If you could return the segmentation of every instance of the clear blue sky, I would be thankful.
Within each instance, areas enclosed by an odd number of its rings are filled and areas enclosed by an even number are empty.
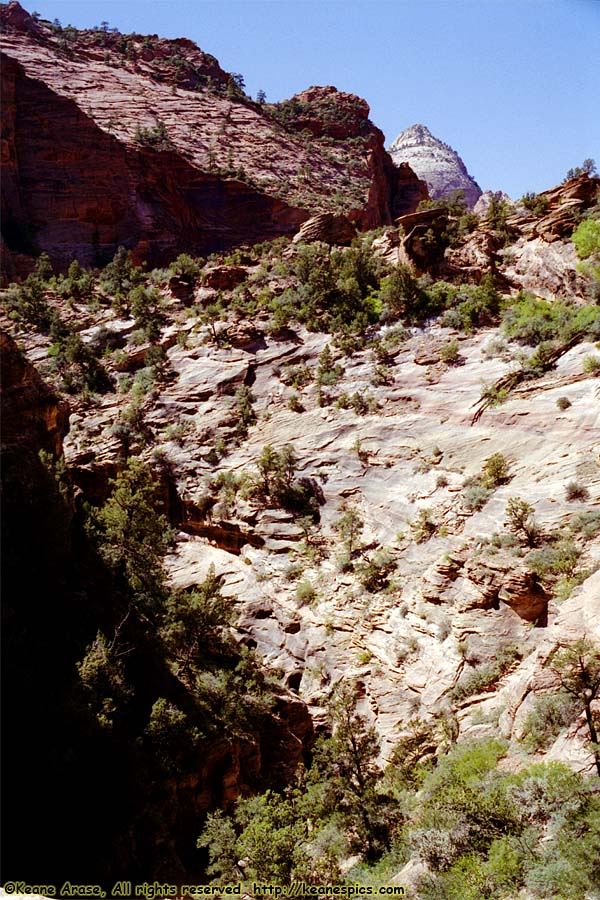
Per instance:
[[[363,97],[370,103],[372,120],[384,131],[388,145],[402,129],[418,122],[426,124],[434,135],[455,147],[482,188],[502,189],[515,198],[527,191],[541,191],[562,181],[567,169],[592,156],[600,167],[600,85],[598,59],[600,43],[600,0],[218,0],[31,0],[25,8],[79,27],[90,27],[105,19],[124,32],[155,33],[165,37],[189,36],[203,49],[215,55],[226,70],[242,73],[251,96],[261,87],[270,101],[285,99],[313,84],[330,84]]]

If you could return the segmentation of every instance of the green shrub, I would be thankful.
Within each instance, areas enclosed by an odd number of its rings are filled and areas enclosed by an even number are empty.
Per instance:
[[[172,149],[173,143],[167,131],[164,121],[157,119],[151,128],[143,128],[137,125],[134,135],[134,141],[138,144],[142,146],[160,150]]]
[[[306,580],[297,584],[295,591],[296,598],[303,603],[310,603],[314,601],[317,595],[314,587],[310,581]]]
[[[298,394],[293,393],[288,400],[287,405],[290,410],[294,412],[300,413],[305,411],[305,407],[304,407]]]
[[[508,462],[505,456],[501,453],[494,453],[484,461],[480,478],[481,483],[485,488],[492,489],[509,481]]]
[[[380,294],[381,301],[393,314],[407,319],[411,321],[421,321],[437,313],[441,308],[439,300],[421,287],[418,280],[410,267],[400,264],[392,272],[382,280]]]
[[[494,384],[485,385],[484,383],[481,391],[480,400],[485,402],[492,406],[498,406],[505,402],[509,395],[509,390],[505,387],[498,387]]]
[[[484,221],[491,229],[507,234],[507,220],[512,211],[509,203],[499,194],[493,194],[490,200]]]
[[[175,260],[171,263],[169,268],[174,275],[194,280],[199,275],[201,268],[201,260],[194,259],[188,254],[182,253],[177,256]]]
[[[346,250],[331,251],[328,246],[318,243],[300,245],[291,262],[292,271],[301,284],[298,290],[287,296],[288,314],[304,323],[309,330],[331,331],[347,334],[364,332],[370,323],[378,320],[381,310],[381,302],[378,296],[380,263],[365,243],[358,239]],[[283,295],[278,302],[283,303]]]
[[[515,302],[505,309],[503,316],[503,327],[506,334],[521,343],[535,347],[543,341],[548,341],[558,337],[563,333],[573,317],[573,308],[568,306],[562,301],[551,302],[520,291]]]
[[[235,396],[236,433],[241,437],[247,436],[248,427],[256,422],[256,414],[254,410],[253,405],[255,398],[250,389],[245,385],[241,385],[237,390]]]
[[[370,593],[382,590],[389,584],[389,577],[395,568],[395,562],[389,551],[384,548],[380,548],[369,561],[360,564],[356,567],[361,585]]]
[[[460,359],[459,344],[458,340],[452,340],[440,348],[440,359],[448,365],[454,365],[458,363]]]
[[[543,578],[552,575],[572,575],[580,555],[580,551],[574,543],[566,537],[553,546],[546,546],[530,553],[526,558],[526,562],[530,570]]]
[[[534,547],[539,540],[540,532],[533,516],[534,510],[530,504],[517,497],[510,497],[507,503],[506,510],[506,516],[510,529],[518,536],[524,538],[529,547]]]
[[[523,733],[521,743],[530,751],[548,750],[562,729],[567,728],[577,715],[577,711],[572,697],[563,692],[549,694],[544,694],[536,698],[534,706],[524,719],[522,727]]]
[[[586,539],[590,539],[600,532],[600,510],[594,511],[583,512],[576,515],[570,522],[570,527],[575,533],[582,534]]]
[[[583,260],[596,256],[600,256],[600,221],[590,219],[581,222],[573,232],[572,239],[575,246],[578,257]]]
[[[139,285],[130,290],[128,296],[128,304],[131,312],[135,319],[136,327],[141,330],[148,341],[154,342],[158,340],[165,320],[163,309],[163,297],[156,288],[150,288]]]
[[[36,274],[31,273],[21,285],[12,284],[9,289],[4,295],[3,302],[8,316],[14,320],[34,326],[44,333],[49,329],[52,318],[52,312],[45,295],[46,285]]]
[[[537,216],[542,216],[547,212],[549,205],[549,201],[547,197],[531,192],[527,192],[521,199],[521,204],[530,212]]]
[[[343,373],[343,366],[340,364],[334,364],[333,357],[329,344],[327,344],[319,356],[317,372],[317,383],[322,386],[331,387],[335,385]]]
[[[511,666],[517,660],[522,658],[521,649],[512,645],[500,649],[494,659],[488,663],[481,665],[462,675],[460,681],[450,690],[450,695],[454,702],[459,702],[469,696],[483,692],[494,685]]]
[[[584,373],[589,374],[596,376],[600,375],[600,357],[593,354],[585,354],[583,361],[583,369]]]
[[[310,369],[304,364],[300,365],[285,365],[281,373],[280,378],[283,383],[296,389],[302,388],[310,383],[313,379],[313,375]]]
[[[426,541],[436,533],[439,527],[433,518],[431,509],[427,508],[419,509],[417,517],[410,525],[414,540],[418,543],[422,543]]]
[[[496,288],[493,276],[486,274],[479,285],[465,285],[449,290],[444,286],[446,311],[442,319],[443,324],[456,329],[469,332],[475,328],[495,323],[499,312],[501,297]],[[430,294],[439,287],[435,285],[429,290]]]
[[[350,506],[342,506],[340,510],[342,514],[332,525],[333,529],[344,543],[349,557],[360,547],[360,537],[364,528],[364,522],[356,509]]]
[[[465,489],[463,496],[463,502],[468,509],[478,511],[482,509],[489,499],[491,495],[491,491],[480,484],[473,484]]]

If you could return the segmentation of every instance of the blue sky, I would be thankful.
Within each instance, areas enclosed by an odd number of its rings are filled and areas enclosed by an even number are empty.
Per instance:
[[[592,156],[600,167],[600,110],[597,54],[600,43],[600,0],[218,0],[38,0],[25,8],[79,27],[90,27],[105,19],[124,32],[155,33],[165,37],[190,37],[203,49],[215,55],[226,70],[242,73],[251,96],[261,87],[270,101],[285,99],[313,84],[330,84],[363,97],[370,103],[372,120],[383,130],[388,145],[402,129],[419,122],[428,126],[433,134],[454,147],[483,189],[502,189],[515,198],[527,191],[541,191],[561,181],[567,170]]]

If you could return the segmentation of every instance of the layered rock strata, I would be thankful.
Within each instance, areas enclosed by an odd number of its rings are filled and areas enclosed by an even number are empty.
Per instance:
[[[407,165],[397,169],[384,149],[383,133],[370,122],[367,102],[331,87],[315,87],[279,105],[257,104],[246,97],[213,58],[188,41],[96,31],[60,30],[33,20],[14,0],[1,10],[4,41],[2,94],[3,235],[10,253],[6,265],[8,275],[23,268],[21,256],[47,251],[55,264],[64,267],[75,257],[88,266],[107,262],[122,243],[152,265],[168,261],[180,252],[205,253],[291,234],[315,212],[344,212],[357,228],[376,228],[415,208],[427,189]]]

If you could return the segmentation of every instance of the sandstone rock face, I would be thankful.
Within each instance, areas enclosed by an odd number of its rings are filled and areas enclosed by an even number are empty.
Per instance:
[[[326,213],[312,217],[303,224],[294,238],[295,243],[303,242],[308,243],[315,241],[322,241],[329,244],[343,245],[350,243],[356,234],[356,230],[345,216]]]
[[[426,126],[418,124],[403,130],[390,146],[389,151],[396,165],[406,162],[427,184],[431,197],[436,200],[458,190],[463,190],[465,201],[469,207],[473,207],[481,195],[481,188],[469,174],[461,158],[451,147],[434,137]]]
[[[397,215],[414,210],[427,188],[407,166],[398,171],[384,149],[383,134],[370,122],[367,102],[331,87],[313,88],[279,106],[259,105],[239,93],[231,77],[190,41],[86,31],[65,36],[33,21],[14,0],[0,11],[4,31],[2,95],[3,235],[12,257],[5,266],[10,275],[20,256],[46,250],[56,265],[64,268],[75,256],[85,265],[106,263],[120,244],[132,249],[137,257],[158,265],[185,251],[198,254],[292,234],[314,212],[345,212],[359,229],[390,224]]]
[[[343,360],[344,373],[336,390],[373,396],[378,406],[362,417],[350,409],[318,406],[315,381],[295,390],[278,377],[284,366],[307,366],[313,373],[328,336],[299,330],[285,337],[262,333],[258,317],[247,342],[217,346],[190,329],[187,347],[171,339],[174,330],[190,328],[186,307],[174,305],[164,337],[172,377],[145,406],[146,426],[160,444],[178,501],[169,508],[180,537],[166,563],[174,584],[184,587],[201,582],[212,562],[234,607],[238,640],[257,649],[267,666],[282,671],[281,680],[308,705],[317,729],[323,721],[323,699],[340,678],[358,679],[364,687],[360,710],[377,726],[387,759],[406,722],[416,713],[428,720],[448,706],[449,693],[467,674],[494,661],[505,645],[519,645],[523,657],[485,689],[461,702],[458,713],[460,735],[493,733],[495,726],[475,724],[483,714],[489,722],[499,719],[502,734],[516,739],[529,706],[541,690],[544,661],[559,641],[597,632],[597,572],[562,605],[534,575],[523,548],[507,551],[491,543],[492,534],[507,535],[505,512],[508,498],[517,495],[532,504],[543,532],[565,528],[579,510],[564,501],[565,483],[577,477],[591,493],[581,511],[595,509],[599,501],[597,378],[582,376],[582,360],[593,344],[574,346],[543,379],[521,385],[501,407],[488,410],[475,426],[470,424],[483,380],[490,382],[511,370],[513,346],[501,357],[487,353],[498,332],[493,328],[466,337],[439,326],[411,330],[390,356],[386,383],[373,386],[370,350]],[[318,539],[324,557],[306,552],[303,532],[290,513],[239,500],[230,503],[207,493],[207,480],[215,470],[209,451],[220,436],[230,451],[218,467],[234,474],[252,472],[264,445],[292,444],[299,458],[298,476],[315,481],[323,491]],[[94,472],[112,474],[119,461],[119,445],[109,432],[126,400],[111,394],[83,417],[74,416],[64,449],[76,482],[83,490]],[[397,562],[391,590],[369,594],[353,574],[339,573],[336,561],[342,550],[333,527],[343,502],[350,503],[365,521],[361,561],[369,559],[375,546],[387,545]],[[495,490],[480,511],[473,511],[464,504],[464,481],[479,472],[486,457],[501,451],[509,461],[511,480]],[[240,445],[231,440],[235,386],[250,383],[258,420]],[[590,764],[581,730],[555,747],[556,755]],[[421,509],[430,509],[437,531],[421,544],[411,538],[411,526]],[[446,366],[439,351],[452,338],[460,340],[460,366]],[[600,561],[597,536],[587,543],[582,565],[591,572]],[[304,602],[295,589],[302,580],[314,585],[315,600]],[[159,437],[175,423],[186,424],[180,442]],[[304,412],[291,411],[287,400],[298,389]],[[571,407],[559,412],[555,400],[568,395]],[[357,458],[357,439],[367,460]],[[243,322],[227,326],[237,334]]]

